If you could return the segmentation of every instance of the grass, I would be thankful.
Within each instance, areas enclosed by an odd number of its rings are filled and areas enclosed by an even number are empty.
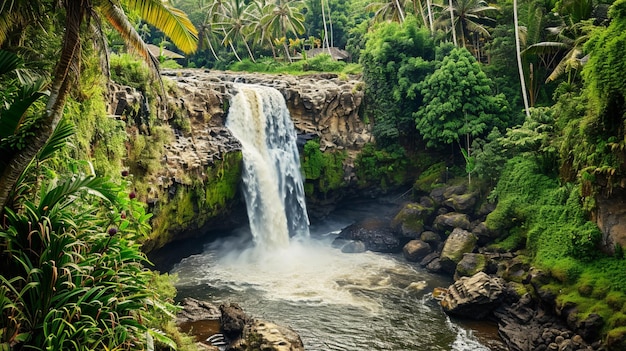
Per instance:
[[[347,77],[347,75],[354,75],[362,73],[361,65],[354,63],[347,63],[340,61],[333,60],[329,54],[321,54],[312,58],[304,60],[296,61],[291,63],[285,62],[279,62],[272,58],[262,58],[253,63],[250,59],[245,59],[239,62],[234,63],[228,68],[233,71],[240,71],[262,73],[284,74],[299,75],[317,73],[337,73],[341,77]]]

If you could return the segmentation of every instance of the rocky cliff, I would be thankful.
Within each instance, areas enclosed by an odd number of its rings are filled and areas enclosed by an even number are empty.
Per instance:
[[[241,156],[239,143],[224,126],[230,98],[235,92],[234,83],[257,84],[276,88],[283,94],[299,137],[299,141],[319,140],[319,149],[327,153],[342,152],[343,185],[355,182],[354,160],[365,143],[372,141],[370,126],[362,121],[359,111],[364,95],[362,82],[354,78],[340,78],[332,73],[304,76],[267,75],[200,70],[177,70],[163,72],[168,92],[168,107],[158,114],[163,125],[171,126],[170,135],[155,157],[159,167],[129,167],[137,172],[146,189],[139,194],[149,204],[155,216],[153,221],[154,235],[146,246],[148,250],[162,246],[168,242],[198,234],[206,229],[224,229],[242,221],[244,215],[238,195]],[[110,86],[109,115],[136,120],[137,133],[154,134],[149,125],[143,125],[142,112],[146,113],[143,95],[129,88]],[[137,163],[146,163],[144,159]]]

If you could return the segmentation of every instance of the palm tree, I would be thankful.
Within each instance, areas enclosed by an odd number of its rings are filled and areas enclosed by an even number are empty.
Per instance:
[[[219,22],[215,24],[223,31],[224,36],[222,41],[223,45],[229,45],[238,60],[242,61],[236,50],[234,45],[237,43],[243,43],[252,61],[256,61],[247,41],[248,39],[248,34],[247,29],[251,27],[250,18],[247,11],[248,5],[242,0],[231,0],[222,3],[222,12],[218,14]]]
[[[438,20],[438,27],[443,28],[450,28],[453,36],[460,38],[460,43],[454,38],[455,45],[461,45],[467,48],[468,44],[468,38],[474,39],[475,56],[479,56],[480,49],[477,38],[490,38],[488,26],[494,24],[496,21],[486,15],[491,12],[499,10],[493,6],[489,6],[485,0],[449,0],[447,6],[439,5],[435,5],[443,8],[444,10]]]
[[[521,57],[521,52],[519,30],[518,14],[517,5],[517,0],[514,0],[513,6],[514,14],[514,28],[516,47],[516,54],[519,74],[522,93],[526,116],[529,118],[530,116],[526,86],[525,83],[523,67]]]
[[[77,68],[81,58],[81,46],[83,42],[84,25],[91,24],[88,28],[96,28],[96,33],[102,40],[101,19],[104,18],[122,37],[135,52],[150,64],[154,71],[158,73],[158,61],[151,53],[129,20],[119,2],[111,0],[63,0],[59,2],[60,6],[51,9],[33,14],[30,10],[36,7],[40,9],[51,4],[43,1],[11,1],[11,7],[6,0],[2,4],[3,8],[0,14],[0,46],[11,33],[36,23],[50,12],[61,11],[65,13],[64,33],[61,50],[49,90],[50,94],[47,102],[45,114],[40,122],[40,127],[28,141],[24,148],[8,155],[9,161],[8,166],[1,170],[0,183],[0,213],[9,201],[10,193],[18,178],[48,139],[61,119],[64,105],[68,96],[72,78],[80,74]],[[197,31],[184,13],[159,0],[120,0],[128,10],[137,12],[146,22],[150,23],[165,33],[179,49],[186,53],[195,51],[197,44]],[[30,18],[34,21],[27,22],[12,20],[12,18]]]
[[[404,22],[404,12],[403,7],[399,0],[389,0],[387,1],[379,1],[370,3],[366,6],[366,10],[374,12],[374,20],[377,21],[391,20],[391,21],[400,23]]]
[[[300,8],[297,6],[302,4],[301,0],[276,0],[276,2],[267,4],[264,8],[261,20],[263,27],[267,29],[271,36],[276,39],[281,38],[285,38],[283,45],[286,56],[291,63],[291,56],[290,56],[286,38],[289,34],[300,35],[305,32],[304,21],[304,15],[300,12]]]

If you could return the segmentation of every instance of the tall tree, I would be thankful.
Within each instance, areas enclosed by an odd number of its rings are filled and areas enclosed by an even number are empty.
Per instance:
[[[85,31],[94,28],[97,36],[103,41],[100,19],[105,18],[111,25],[135,51],[158,71],[158,61],[150,52],[148,48],[134,28],[120,4],[111,0],[62,0],[59,7],[47,1],[17,1],[17,3],[29,3],[33,6],[38,6],[46,11],[38,12],[33,16],[47,16],[61,12],[64,16],[62,47],[50,87],[50,95],[47,102],[45,115],[40,119],[39,127],[29,139],[24,148],[15,150],[4,158],[8,162],[1,164],[0,189],[0,211],[10,202],[10,193],[18,178],[48,139],[61,119],[64,106],[70,89],[72,78],[80,74],[79,64],[81,57],[81,48]],[[184,13],[159,0],[122,0],[123,5],[130,11],[135,11],[145,20],[163,31],[179,49],[187,53],[193,52],[197,45],[197,31]],[[0,46],[12,31],[38,22],[19,22],[9,19],[20,17],[28,6],[9,6],[0,13]]]
[[[506,115],[508,108],[506,100],[503,95],[494,95],[489,78],[484,74],[475,58],[464,48],[455,48],[437,65],[437,69],[418,85],[422,95],[424,103],[414,115],[416,127],[426,142],[428,147],[440,147],[447,144],[460,143],[462,137],[467,137],[467,145],[470,145],[469,138],[484,135],[495,127],[503,129],[507,126]]]
[[[521,51],[519,30],[518,13],[517,4],[517,0],[514,0],[513,8],[514,12],[514,29],[516,48],[516,54],[517,62],[519,73],[520,83],[526,116],[529,118],[530,116],[527,92],[525,83],[524,74],[521,56]]]
[[[485,0],[449,0],[448,5],[441,14],[438,20],[438,27],[451,28],[452,36],[458,38],[459,42],[453,39],[456,45],[465,47],[474,46],[475,51],[479,50],[476,39],[473,44],[471,39],[482,38],[490,38],[489,27],[495,24],[495,20],[487,16],[498,10],[496,7],[488,5]]]
[[[275,38],[286,38],[290,33],[296,36],[305,33],[304,22],[304,15],[302,14],[298,5],[302,5],[301,0],[276,0],[276,2],[267,4],[263,10],[263,16],[261,20],[262,25],[267,28],[268,32]],[[289,61],[291,61],[291,57],[287,45],[287,39],[283,43],[285,54]]]

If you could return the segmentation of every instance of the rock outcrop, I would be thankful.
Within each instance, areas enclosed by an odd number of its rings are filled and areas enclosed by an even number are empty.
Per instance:
[[[496,308],[501,302],[501,296],[504,290],[505,283],[501,278],[495,277],[491,277],[483,272],[480,272],[471,277],[462,277],[449,287],[444,297],[440,302],[445,312],[467,318],[480,319],[484,318]]]
[[[401,249],[403,244],[399,238],[395,236],[387,221],[375,219],[369,219],[353,224],[343,229],[339,234],[337,238],[337,241],[347,240],[358,241],[362,242],[367,250],[378,252],[391,253],[399,252]]]
[[[255,74],[188,69],[162,72],[166,80],[171,80],[177,89],[168,89],[167,108],[161,108],[157,114],[162,123],[157,129],[149,120],[149,109],[144,96],[135,89],[111,84],[108,106],[110,116],[122,120],[133,120],[130,132],[132,139],[128,148],[136,148],[157,139],[164,145],[155,147],[147,159],[140,155],[137,160],[127,160],[127,166],[136,178],[141,177],[146,187],[137,195],[139,199],[148,203],[155,214],[153,225],[155,236],[145,244],[145,251],[156,249],[171,241],[188,238],[207,229],[220,230],[231,228],[242,221],[245,214],[238,197],[238,187],[241,171],[240,144],[224,126],[230,97],[236,93],[235,82],[262,85],[278,89],[285,98],[301,142],[318,137],[321,151],[342,152],[343,182],[348,187],[355,184],[354,161],[365,143],[372,141],[370,126],[360,119],[359,110],[364,97],[363,83],[355,78],[342,79],[332,74],[321,74],[306,76]]]

